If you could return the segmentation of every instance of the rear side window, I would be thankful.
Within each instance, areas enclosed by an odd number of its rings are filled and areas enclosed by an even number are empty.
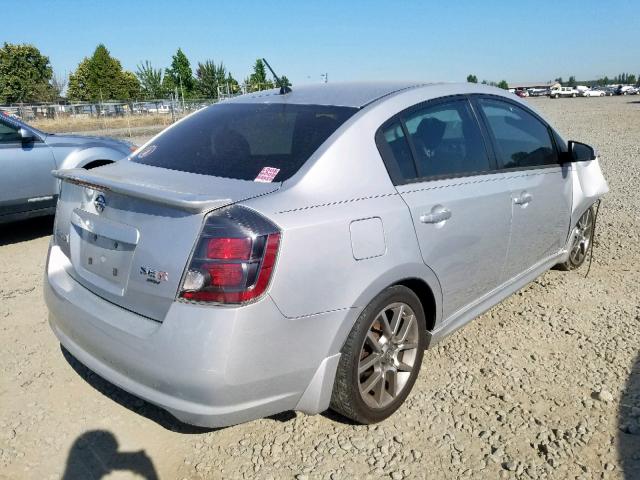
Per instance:
[[[283,181],[294,175],[322,143],[356,112],[356,108],[311,105],[262,104],[223,103],[199,111],[169,129],[140,151],[131,160],[135,162],[180,171],[244,180]]]
[[[0,122],[0,143],[9,143],[20,142],[21,138],[18,133],[19,128],[10,126],[4,123],[5,122]]]
[[[494,138],[496,147],[496,153],[499,162],[503,168],[513,168],[549,165],[558,163],[557,155],[547,126],[534,116],[523,109],[510,103],[498,100],[481,98],[478,102],[487,120],[489,128]]]
[[[377,137],[377,143],[382,156],[388,167],[397,168],[398,172],[393,172],[392,177],[399,177],[398,180],[407,180],[416,178],[417,176],[415,165],[411,151],[402,127],[398,120],[382,130]]]

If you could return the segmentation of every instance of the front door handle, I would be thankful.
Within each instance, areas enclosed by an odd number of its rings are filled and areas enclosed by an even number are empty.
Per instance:
[[[421,215],[420,220],[422,223],[433,224],[437,224],[446,221],[452,217],[451,211],[441,206],[437,206],[432,209],[431,213]]]
[[[518,205],[524,206],[531,202],[532,200],[532,195],[528,193],[524,192],[522,192],[519,196],[514,198],[514,203]]]

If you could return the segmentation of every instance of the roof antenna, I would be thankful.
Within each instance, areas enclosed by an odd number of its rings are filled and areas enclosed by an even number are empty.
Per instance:
[[[277,83],[280,87],[280,91],[279,93],[284,95],[285,94],[292,92],[292,89],[288,86],[283,84],[283,83],[280,79],[275,73],[265,58],[262,58],[262,60],[266,65],[275,79]]]

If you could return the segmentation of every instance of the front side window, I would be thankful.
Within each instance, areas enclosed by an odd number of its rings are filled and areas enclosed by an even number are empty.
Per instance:
[[[418,170],[418,177],[447,176],[467,175],[477,173],[486,172],[491,168],[479,128],[466,99],[454,101],[427,106],[409,114],[404,119],[406,128],[414,148],[416,165]]]
[[[494,138],[498,160],[503,168],[518,168],[558,164],[557,155],[547,126],[527,111],[515,105],[500,100],[481,98],[478,102],[487,120],[489,128]]]
[[[324,141],[358,110],[354,108],[316,105],[223,103],[199,111],[164,132],[150,144],[141,149],[131,160],[135,162],[179,171],[244,180],[283,181],[295,174]]]

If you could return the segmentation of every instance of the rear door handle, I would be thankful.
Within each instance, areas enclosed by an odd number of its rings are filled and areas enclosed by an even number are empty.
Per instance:
[[[518,205],[526,205],[532,201],[532,195],[528,193],[524,192],[522,192],[519,196],[514,198],[514,203]]]
[[[419,218],[422,223],[432,224],[436,224],[450,219],[452,215],[451,211],[441,206],[435,206],[429,214],[424,214]]]

